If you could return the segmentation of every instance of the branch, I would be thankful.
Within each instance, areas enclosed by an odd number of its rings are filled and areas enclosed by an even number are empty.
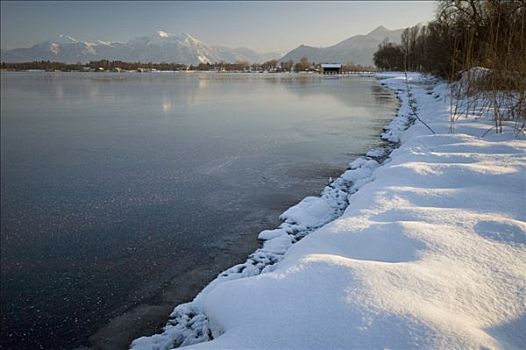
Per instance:
[[[424,125],[434,134],[436,134],[436,132],[426,123],[420,118],[416,112],[416,109],[412,108],[412,111],[415,117]],[[408,97],[409,99],[409,86],[408,82],[407,71],[404,72],[405,76],[407,89]]]

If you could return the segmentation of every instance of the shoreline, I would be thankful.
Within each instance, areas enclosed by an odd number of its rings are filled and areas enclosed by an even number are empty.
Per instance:
[[[524,196],[526,192],[526,140],[513,121],[505,121],[503,133],[491,134],[492,116],[485,108],[474,109],[469,118],[455,121],[453,133],[450,116],[447,83],[412,73],[408,79],[400,74],[391,74],[385,84],[402,96],[403,102],[398,114],[409,116],[418,112],[420,122],[405,130],[394,131],[403,124],[395,118],[382,137],[401,143],[382,166],[376,166],[372,180],[350,197],[351,203],[341,217],[320,228],[292,247],[277,266],[250,279],[239,278],[207,288],[196,298],[202,314],[191,314],[197,310],[178,306],[174,316],[192,317],[186,329],[177,323],[166,327],[164,334],[135,340],[133,349],[169,349],[181,345],[196,349],[297,348],[308,349],[331,348],[493,348],[523,348],[525,344],[526,300],[523,291],[526,286],[526,222]],[[285,211],[286,218],[299,217],[301,210]],[[270,241],[277,239],[270,230],[261,233]]]
[[[150,349],[156,347],[167,348],[184,346],[208,341],[213,339],[206,316],[201,310],[199,298],[220,283],[258,275],[272,271],[283,258],[289,248],[312,232],[341,217],[348,205],[348,197],[357,192],[359,188],[371,181],[371,173],[388,158],[391,152],[399,146],[399,141],[393,136],[410,127],[415,119],[401,113],[402,102],[399,91],[391,89],[380,82],[382,78],[375,74],[377,84],[392,91],[398,101],[398,105],[395,109],[393,118],[384,128],[379,136],[384,145],[369,150],[363,155],[350,162],[347,170],[323,189],[318,197],[309,196],[284,211],[279,218],[282,222],[276,229],[263,230],[257,238],[263,242],[259,248],[249,255],[246,262],[231,267],[222,272],[202,289],[191,301],[171,307],[173,311],[162,329],[163,332],[134,339],[131,343],[130,349]]]
[[[208,268],[202,268],[197,271],[190,271],[186,274],[195,277],[195,273],[205,276],[199,281],[203,281],[202,286],[195,287],[198,281],[194,281],[193,286],[178,285],[171,281],[164,284],[168,286],[147,298],[138,305],[132,306],[112,317],[109,322],[98,328],[96,332],[91,334],[85,345],[77,347],[76,350],[91,349],[121,349],[124,344],[130,345],[132,341],[148,334],[154,336],[162,331],[167,324],[167,315],[171,314],[175,306],[186,304],[195,297],[222,274],[232,269],[246,264],[247,256],[251,256],[262,247],[262,240],[256,237],[254,239],[255,244],[251,254],[243,254],[236,257],[240,264],[232,265],[232,260],[224,259],[223,268],[219,269],[220,273],[208,271]],[[379,148],[387,150],[380,155],[373,155],[369,158],[383,160],[393,148],[393,144],[381,138],[392,118],[387,125],[383,127],[378,139],[385,145]],[[278,227],[282,222],[277,216],[298,204],[298,202],[293,202],[296,204],[282,205],[280,209],[276,208],[276,214],[266,221],[273,219],[274,223],[267,227]],[[400,107],[400,100],[397,93],[383,86],[376,79],[375,84],[380,87],[390,90],[398,102],[393,111],[396,118],[396,113]],[[294,235],[298,241],[312,231],[318,228],[310,228],[304,233],[299,232]],[[335,78],[335,76],[325,76],[317,74],[300,74],[314,78]],[[331,178],[336,179],[343,173],[339,169]],[[345,208],[342,207],[337,217],[332,217],[331,221],[339,217]],[[212,73],[229,74],[234,72],[202,72],[206,73]],[[184,301],[179,303],[171,303],[171,299]],[[370,78],[369,73],[359,77]],[[365,154],[354,159],[367,157]],[[275,73],[281,76],[288,76],[281,73]],[[269,77],[275,74],[269,72]],[[172,297],[176,294],[182,296]],[[378,153],[378,148],[373,149]],[[252,234],[255,230],[249,230]]]

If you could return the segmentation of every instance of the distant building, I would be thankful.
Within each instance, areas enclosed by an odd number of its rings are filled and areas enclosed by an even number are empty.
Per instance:
[[[338,63],[322,63],[321,65],[321,69],[320,73],[323,74],[341,74],[342,70],[342,64]]]

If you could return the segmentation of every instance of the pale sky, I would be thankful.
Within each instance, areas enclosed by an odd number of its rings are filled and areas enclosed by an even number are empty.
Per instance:
[[[329,46],[356,34],[364,34],[381,25],[393,30],[427,22],[433,18],[436,3],[432,1],[375,1],[335,2],[297,1],[284,2],[274,1],[234,1],[186,2],[68,1],[37,2],[25,1],[1,1],[1,48],[6,49],[30,46],[56,37],[60,34],[66,34],[83,41],[126,41],[134,37],[150,35],[159,30],[175,33],[186,32],[208,44],[251,48],[261,52],[290,50],[301,44],[316,46]]]

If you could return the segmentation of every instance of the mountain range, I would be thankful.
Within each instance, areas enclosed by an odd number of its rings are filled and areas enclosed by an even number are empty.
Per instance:
[[[273,59],[278,59],[282,62],[290,60],[298,63],[302,57],[306,57],[312,62],[337,62],[346,63],[350,62],[363,65],[372,65],[372,57],[379,44],[386,38],[392,42],[399,43],[403,29],[395,30],[389,30],[381,26],[365,35],[355,35],[334,45],[325,48],[302,45],[283,55],[278,52],[262,53],[243,47],[231,49],[227,47],[207,44],[186,33],[176,34],[168,33],[161,30],[149,36],[138,37],[125,42],[109,42],[98,40],[94,42],[86,42],[77,40],[63,33],[56,38],[35,45],[29,48],[20,48],[0,51],[1,60],[5,62],[23,62],[39,60],[59,61],[69,63],[84,62],[103,59],[133,62],[161,62],[189,64],[224,62],[237,62],[244,61],[252,63],[259,63]]]
[[[278,61],[283,62],[290,60],[297,62],[303,57],[307,57],[312,62],[330,62],[347,63],[351,62],[355,64],[366,65],[366,66],[373,65],[373,55],[382,41],[386,39],[394,43],[400,43],[401,39],[401,35],[404,29],[390,30],[382,26],[377,27],[377,28],[365,35],[355,35],[332,46],[322,48],[302,45],[292,50]]]
[[[266,53],[262,54],[248,48],[241,47],[234,49],[222,46],[214,46],[208,45],[187,33],[175,34],[159,31],[153,35],[134,38],[124,43],[116,42],[107,42],[99,40],[95,42],[85,42],[77,40],[63,33],[56,38],[35,45],[29,48],[20,48],[9,50],[2,50],[0,54],[2,62],[20,62],[42,60],[58,61],[68,63],[85,62],[103,59],[133,62],[162,62],[188,64],[223,62],[234,62],[245,61],[253,63],[260,63],[272,59],[276,59],[283,55],[278,52]]]

